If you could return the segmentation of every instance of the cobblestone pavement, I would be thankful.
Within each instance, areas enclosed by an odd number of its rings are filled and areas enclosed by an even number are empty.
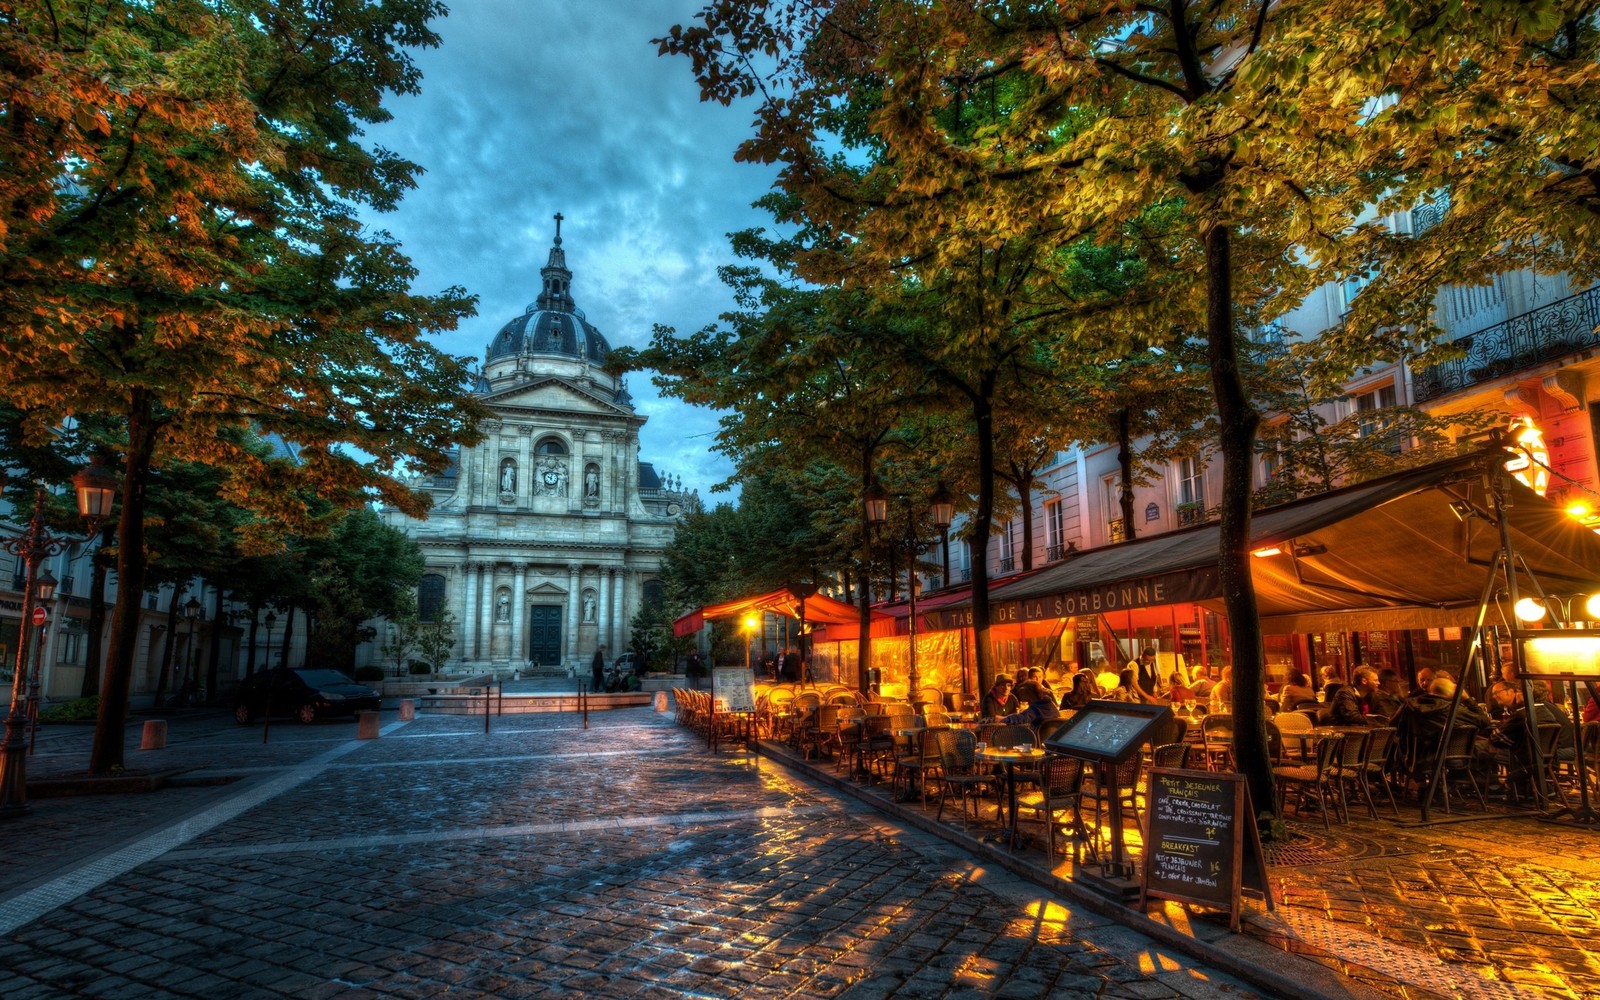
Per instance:
[[[1358,836],[1385,838],[1391,851],[1381,856],[1273,869],[1286,906],[1280,909],[1301,940],[1334,957],[1327,964],[1357,978],[1371,978],[1373,972],[1447,996],[1588,1000],[1600,996],[1600,832],[1527,818],[1496,818],[1466,823],[1407,829],[1380,821],[1357,821]]]
[[[175,721],[168,750],[128,754],[130,768],[188,770],[189,781],[243,774],[232,784],[169,788],[150,794],[35,800],[32,814],[6,823],[6,894],[0,897],[0,997],[11,1000],[69,996],[106,998],[639,996],[644,997],[1250,997],[1264,994],[1126,928],[774,763],[743,752],[711,753],[667,717],[644,709],[595,714],[587,731],[566,715],[505,717],[485,736],[480,719],[440,717],[386,723],[380,740],[355,741],[351,724],[273,727],[270,742],[216,717]],[[87,759],[85,734],[65,731],[42,741],[29,775],[66,774]]]

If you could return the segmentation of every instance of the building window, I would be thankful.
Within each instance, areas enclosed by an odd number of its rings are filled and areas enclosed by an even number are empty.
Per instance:
[[[664,589],[661,581],[652,579],[644,582],[642,586],[642,599],[643,607],[649,611],[658,612],[664,607]]]
[[[446,585],[445,577],[438,574],[427,574],[421,580],[418,590],[418,605],[419,619],[424,622],[437,622],[444,608]]]
[[[1205,519],[1204,467],[1197,457],[1180,458],[1177,465],[1176,474],[1178,489],[1178,502],[1175,509],[1180,525],[1198,524]]]
[[[1046,502],[1043,508],[1047,561],[1055,561],[1063,558],[1064,548],[1064,532],[1063,505],[1060,500]]]
[[[1009,572],[1015,570],[1015,557],[1013,537],[1013,521],[1008,520],[1004,525],[998,536],[999,567],[1001,572]]]
[[[535,453],[542,455],[567,455],[567,449],[560,439],[553,437],[547,437],[539,442],[535,448]]]
[[[1366,392],[1358,394],[1355,398],[1355,412],[1358,416],[1358,433],[1362,438],[1386,429],[1390,420],[1378,415],[1378,411],[1390,409],[1396,406],[1396,391],[1393,383],[1389,383]]]
[[[85,650],[84,646],[85,632],[74,623],[67,626],[59,635],[57,645],[57,663],[71,665],[80,665],[84,663]]]

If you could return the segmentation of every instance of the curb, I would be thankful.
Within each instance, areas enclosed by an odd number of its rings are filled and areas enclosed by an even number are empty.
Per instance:
[[[1170,949],[1190,956],[1272,994],[1297,1000],[1372,1000],[1390,995],[1353,982],[1317,961],[1259,939],[1222,930],[1217,942],[1204,941],[1032,863],[1016,855],[935,820],[924,812],[869,793],[854,781],[818,768],[789,753],[787,749],[762,739],[756,748],[759,754],[817,783],[853,798],[898,821],[928,833],[1063,898],[1147,936]]]

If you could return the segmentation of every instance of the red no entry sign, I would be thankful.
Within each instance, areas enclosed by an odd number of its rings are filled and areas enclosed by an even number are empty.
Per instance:
[[[47,620],[47,614],[46,609],[41,606],[37,606],[33,609],[32,616],[32,621],[35,626],[42,626],[46,624]]]

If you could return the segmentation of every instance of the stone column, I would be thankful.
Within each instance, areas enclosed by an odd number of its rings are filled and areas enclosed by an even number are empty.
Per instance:
[[[597,592],[596,627],[597,642],[606,646],[609,653],[621,652],[616,649],[610,632],[611,612],[609,586],[609,570],[600,566],[597,570],[596,590]]]
[[[568,567],[569,577],[567,607],[568,624],[565,637],[564,651],[567,666],[578,663],[579,650],[577,641],[581,619],[581,566],[577,563],[570,563]]]
[[[517,506],[530,507],[534,494],[536,470],[531,455],[531,428],[522,425],[518,429],[519,467],[519,476],[517,484]]]
[[[465,592],[461,614],[463,634],[462,641],[462,660],[468,662],[474,661],[477,657],[478,620],[477,613],[479,598],[478,564],[468,562],[463,565],[463,574],[465,578]]]
[[[613,640],[619,650],[627,648],[627,624],[624,614],[622,588],[626,570],[613,569],[608,572],[610,587],[609,603],[611,608],[611,627]]]
[[[511,595],[512,614],[511,637],[511,648],[508,654],[508,659],[513,667],[519,667],[526,662],[527,655],[524,629],[527,611],[526,600],[526,565],[520,562],[515,564],[514,582]]]

